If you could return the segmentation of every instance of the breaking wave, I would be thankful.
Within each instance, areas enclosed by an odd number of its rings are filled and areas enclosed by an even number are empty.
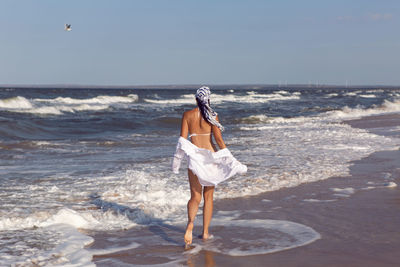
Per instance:
[[[111,107],[123,107],[130,104],[138,102],[138,95],[134,94],[131,94],[127,96],[98,96],[93,98],[83,99],[76,99],[68,97],[58,97],[54,99],[30,99],[20,96],[4,99],[0,99],[0,110],[19,113],[25,113],[51,115],[61,115],[65,113],[72,113],[86,111],[94,111],[105,110]]]

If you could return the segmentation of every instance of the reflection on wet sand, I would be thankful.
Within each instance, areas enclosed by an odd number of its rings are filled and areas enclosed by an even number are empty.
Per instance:
[[[212,267],[216,266],[214,258],[214,255],[215,253],[211,251],[204,250],[197,254],[192,254],[188,255],[187,264],[190,267],[202,266],[207,267]],[[204,261],[203,262],[198,260],[198,259],[203,256],[204,257]],[[197,262],[197,265],[194,263]]]

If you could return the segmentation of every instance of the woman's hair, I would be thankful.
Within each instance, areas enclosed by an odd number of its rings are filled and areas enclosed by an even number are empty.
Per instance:
[[[203,86],[196,91],[196,100],[202,116],[206,121],[216,126],[223,132],[224,128],[216,119],[217,114],[211,107],[210,102],[210,98],[211,92],[209,88],[210,87]]]
[[[205,105],[203,105],[201,101],[197,98],[196,99],[197,105],[199,108],[201,114],[204,120],[208,121],[209,122],[207,118],[207,115]],[[210,103],[208,99],[208,104]]]

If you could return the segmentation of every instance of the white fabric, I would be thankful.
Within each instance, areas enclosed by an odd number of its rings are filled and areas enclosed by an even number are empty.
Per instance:
[[[172,169],[174,173],[179,173],[179,169],[183,158],[187,158],[188,163],[188,167],[198,178],[201,185],[206,186],[215,186],[219,183],[231,177],[236,174],[243,174],[247,172],[247,166],[240,163],[231,153],[227,148],[214,152],[198,147],[183,137],[180,137],[178,141],[172,165]]]

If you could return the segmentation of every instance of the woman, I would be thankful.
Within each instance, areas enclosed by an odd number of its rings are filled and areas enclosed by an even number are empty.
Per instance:
[[[225,129],[220,123],[216,112],[214,112],[210,105],[210,97],[211,93],[208,87],[203,86],[197,90],[196,95],[197,107],[189,111],[184,112],[181,123],[181,129],[180,136],[174,157],[173,166],[173,171],[177,174],[182,159],[185,155],[188,159],[188,173],[191,193],[191,197],[187,204],[188,216],[188,221],[184,237],[186,247],[192,243],[192,232],[194,225],[194,220],[198,210],[202,195],[204,199],[203,214],[203,226],[202,239],[206,240],[210,238],[209,227],[212,216],[213,208],[213,199],[214,187],[220,182],[227,179],[237,173],[246,173],[247,167],[236,160],[228,150],[223,140],[221,132]],[[220,150],[218,152],[215,146],[212,142],[212,134]],[[186,139],[189,133],[190,142]]]

